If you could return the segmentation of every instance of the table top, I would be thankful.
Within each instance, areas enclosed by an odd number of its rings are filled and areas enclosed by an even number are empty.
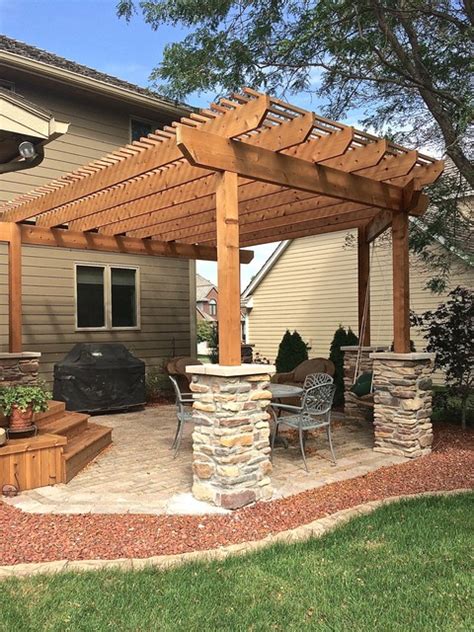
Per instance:
[[[298,396],[303,393],[303,388],[297,386],[285,384],[270,384],[269,389],[272,393],[272,399],[279,399]]]

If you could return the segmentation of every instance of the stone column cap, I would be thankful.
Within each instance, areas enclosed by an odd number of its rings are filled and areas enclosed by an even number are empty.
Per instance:
[[[428,360],[435,361],[436,353],[420,352],[397,353],[393,352],[377,352],[375,353],[371,353],[369,357],[372,359],[388,360],[417,361],[424,361]]]
[[[357,345],[345,345],[347,346],[342,346],[339,348],[343,351],[359,351],[359,349],[363,351],[386,351],[390,348],[387,345],[383,346],[364,346],[360,347]]]
[[[4,352],[0,352],[0,360],[25,359],[33,359],[41,357],[41,352],[18,352],[14,353]]]
[[[244,364],[233,366],[229,366],[217,364],[204,364],[202,365],[194,365],[186,366],[185,370],[187,374],[207,375],[221,377],[232,377],[256,375],[274,374],[276,370],[274,365],[258,364]]]

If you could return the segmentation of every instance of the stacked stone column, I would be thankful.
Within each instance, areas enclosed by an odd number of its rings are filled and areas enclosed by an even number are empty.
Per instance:
[[[359,374],[373,371],[373,361],[371,357],[372,352],[385,351],[388,347],[366,346],[360,348],[360,356],[358,346],[344,346],[340,348],[344,353],[344,359],[343,363],[344,373],[344,413],[347,418],[352,420],[361,422],[372,421],[372,408],[363,405],[358,397],[350,390],[354,383],[354,378],[358,354],[359,356]]]
[[[432,408],[432,382],[431,375],[433,371],[434,355],[426,353],[410,353],[400,354],[388,352],[372,354],[374,377],[374,419],[375,451],[412,458],[430,453],[433,438],[431,418]]]
[[[229,509],[235,509],[256,501],[269,499],[272,495],[270,450],[269,437],[270,432],[268,407],[272,396],[268,388],[271,375],[274,371],[273,366],[248,364],[235,367],[209,365],[186,367],[187,373],[192,375],[190,387],[194,397],[193,416],[195,427],[193,434],[193,484],[192,491],[195,498]]]

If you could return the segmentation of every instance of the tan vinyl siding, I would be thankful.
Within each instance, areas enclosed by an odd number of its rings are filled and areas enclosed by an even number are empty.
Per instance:
[[[14,78],[16,92],[39,106],[49,110],[57,120],[70,122],[69,130],[66,134],[47,145],[45,149],[45,159],[38,167],[29,170],[1,175],[0,200],[8,200],[34,188],[48,183],[52,180],[110,152],[118,147],[130,143],[130,117],[144,118],[133,111],[133,107],[111,101],[107,102],[96,99],[94,95],[71,91],[66,85],[59,88],[55,83],[45,79],[43,85],[37,86],[29,76],[18,72]],[[147,118],[159,128],[168,122],[159,113],[153,116],[149,114]]]
[[[121,342],[150,366],[158,366],[171,355],[189,355],[194,328],[190,323],[190,315],[194,310],[194,304],[190,301],[194,264],[185,260],[37,247],[23,247],[23,348],[27,351],[38,351],[42,353],[41,376],[51,383],[53,364],[59,360],[78,342]],[[3,175],[0,180],[0,200],[6,200],[44,184],[113,150],[130,142],[130,117],[144,119],[160,127],[169,122],[169,118],[156,109],[151,111],[137,110],[130,104],[79,90],[70,86],[15,70],[2,68],[0,74],[8,74],[7,78],[14,82],[16,92],[39,106],[51,111],[55,119],[70,122],[68,133],[46,146],[44,162],[34,169]],[[139,330],[75,331],[75,285],[74,264],[81,262],[139,267],[140,273],[140,297],[141,325]],[[8,270],[7,245],[0,242],[0,351],[8,351]]]
[[[300,239],[292,242],[253,293],[253,306],[249,316],[249,341],[254,344],[256,351],[274,361],[280,341],[286,329],[296,329],[312,347],[310,355],[327,357],[334,332],[338,325],[350,326],[357,333],[357,255],[355,246],[346,246],[345,236],[349,233],[346,231]],[[392,341],[392,266],[390,245],[378,243],[372,259],[371,285],[372,343],[390,345]],[[416,313],[434,308],[446,298],[446,294],[436,295],[425,289],[429,274],[416,259],[412,256],[410,281],[411,307]],[[455,268],[450,280],[450,288],[459,285],[474,287],[474,274],[472,269],[460,262]],[[413,330],[412,337],[418,350],[423,349],[425,342],[418,331]]]
[[[23,345],[25,350],[42,352],[41,369],[42,377],[48,381],[52,379],[52,367],[78,342],[122,342],[136,355],[146,361],[148,366],[159,366],[163,360],[173,355],[188,355],[190,347],[190,287],[189,265],[187,261],[167,258],[121,255],[29,246],[23,248]],[[140,271],[140,291],[141,325],[139,330],[75,331],[75,292],[74,263],[86,263],[137,266]],[[0,315],[0,351],[6,351],[8,346],[8,287],[6,245],[0,243],[0,293],[2,300]]]

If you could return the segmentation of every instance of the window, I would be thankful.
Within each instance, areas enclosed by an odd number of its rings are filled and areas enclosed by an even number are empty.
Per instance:
[[[136,269],[111,268],[111,293],[112,299],[111,303],[112,319],[112,327],[136,327],[137,323],[136,284]]]
[[[76,329],[107,329],[139,328],[139,270],[135,268],[106,265],[99,266],[84,264],[76,264]]]
[[[130,127],[131,141],[138,140],[142,137],[146,136],[150,133],[154,131],[154,125],[150,122],[132,118],[130,123]]]
[[[210,299],[209,304],[209,313],[210,315],[215,317],[217,314],[217,303],[215,299]]]
[[[100,267],[84,266],[77,266],[76,271],[77,297],[77,328],[101,328],[105,326],[104,284],[104,268]]]

